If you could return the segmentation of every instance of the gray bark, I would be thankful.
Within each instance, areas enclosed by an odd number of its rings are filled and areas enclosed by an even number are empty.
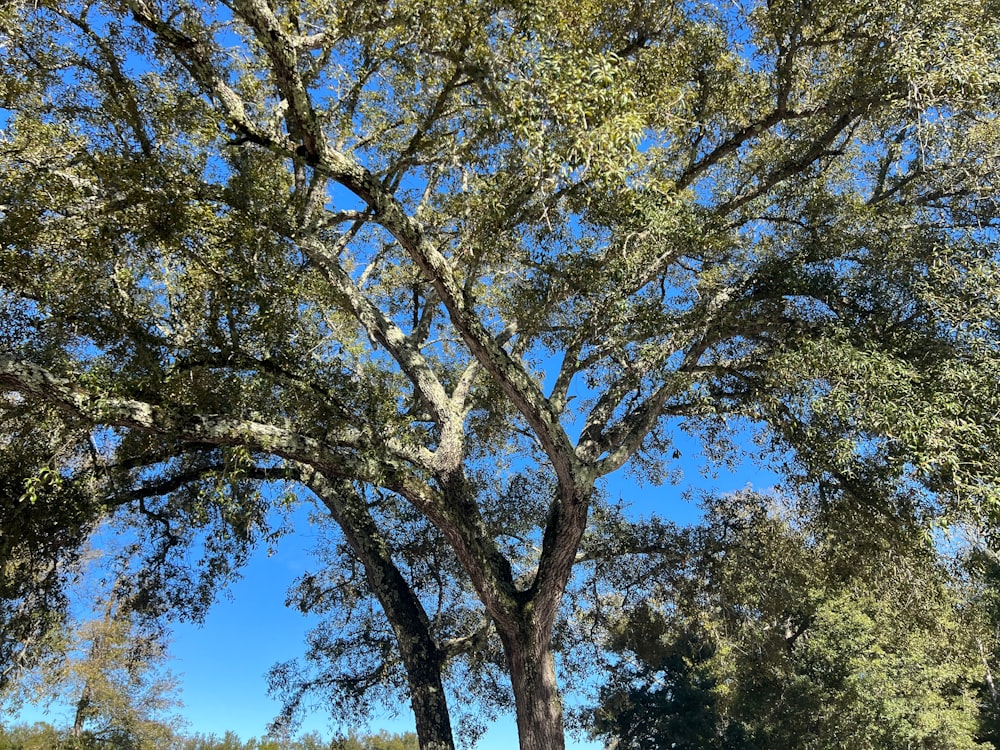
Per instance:
[[[565,744],[562,701],[556,678],[554,660],[550,645],[551,637],[550,629],[542,633],[530,626],[525,630],[532,631],[513,638],[501,634],[506,655],[514,693],[520,750],[563,750]]]

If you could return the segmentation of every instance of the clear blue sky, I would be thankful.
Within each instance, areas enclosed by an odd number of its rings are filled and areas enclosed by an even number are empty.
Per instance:
[[[185,716],[190,732],[223,734],[229,729],[243,737],[262,736],[280,706],[267,696],[266,673],[273,664],[304,654],[304,639],[312,620],[283,606],[288,585],[314,564],[310,552],[315,540],[306,523],[300,523],[295,534],[282,539],[275,555],[270,557],[260,548],[245,570],[243,578],[213,608],[202,626],[176,625],[171,646],[171,671],[180,677]],[[773,485],[774,476],[748,463],[710,478],[700,474],[696,443],[683,440],[678,444],[684,455],[685,475],[678,485],[640,487],[620,471],[608,485],[612,499],[623,498],[637,515],[656,513],[680,523],[690,523],[698,518],[697,506],[681,498],[683,491],[692,487],[730,492],[752,484],[760,489]],[[481,750],[506,750],[517,747],[514,717],[496,722],[477,747]],[[385,715],[371,722],[369,729],[400,732],[414,729],[408,706],[401,706],[398,716]],[[315,716],[303,723],[303,731],[317,730],[327,737],[334,733],[329,716]],[[569,741],[568,747],[578,750],[601,748],[599,743]],[[30,709],[20,717],[29,722],[43,717]],[[56,710],[46,718],[59,724],[65,717]]]

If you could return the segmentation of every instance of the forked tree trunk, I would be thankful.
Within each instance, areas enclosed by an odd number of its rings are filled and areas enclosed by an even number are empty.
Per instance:
[[[520,750],[565,750],[562,697],[557,682],[552,644],[552,633],[560,602],[572,569],[576,553],[586,525],[588,503],[576,490],[560,491],[561,498],[551,506],[543,540],[543,549],[532,590],[527,598],[522,597],[514,612],[509,612],[497,625],[505,651],[514,694],[520,745]]]

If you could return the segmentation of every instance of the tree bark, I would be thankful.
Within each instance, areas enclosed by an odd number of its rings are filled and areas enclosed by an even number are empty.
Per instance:
[[[340,480],[330,480],[302,466],[302,476],[305,482],[322,501],[341,528],[350,547],[365,569],[367,578],[393,629],[406,672],[420,750],[455,750],[447,701],[442,675],[445,655],[438,646],[431,632],[429,619],[421,603],[391,558],[390,552],[364,502],[350,483]]]
[[[579,485],[561,486],[558,499],[553,502],[545,528],[541,555],[534,583],[521,601],[515,618],[516,627],[501,633],[514,693],[521,750],[562,750],[565,746],[562,699],[557,681],[551,644],[553,627],[561,600],[571,573],[576,553],[586,525],[590,490],[580,491]]]
[[[565,746],[562,704],[551,646],[552,630],[586,524],[590,488],[584,481],[575,480],[570,486],[561,486],[551,506],[544,533],[538,568],[529,589],[519,589],[513,578],[509,560],[500,554],[480,518],[478,507],[471,500],[462,477],[457,474],[445,483],[449,507],[461,511],[449,519],[452,527],[442,530],[458,538],[453,547],[493,620],[503,644],[514,695],[520,746],[521,750],[562,750]]]
[[[556,678],[554,658],[551,648],[551,628],[544,628],[542,632],[529,624],[521,633],[514,637],[502,633],[501,638],[505,651],[514,694],[518,729],[520,750],[564,750],[565,744],[562,701]]]
[[[89,681],[84,684],[80,697],[75,704],[74,719],[72,727],[70,728],[69,737],[76,739],[82,737],[83,731],[88,717],[87,713],[90,707],[91,702]]]

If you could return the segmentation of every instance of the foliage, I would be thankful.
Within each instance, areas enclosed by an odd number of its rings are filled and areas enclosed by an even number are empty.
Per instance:
[[[142,625],[111,596],[105,603],[102,616],[70,627],[59,649],[28,673],[3,703],[26,704],[50,708],[56,705],[72,710],[72,724],[61,735],[58,747],[70,750],[159,750],[174,747],[181,720],[173,712],[179,705],[174,678],[163,669],[167,656],[160,633]]]
[[[391,734],[383,729],[379,734],[366,737],[359,737],[353,734],[344,739],[334,741],[330,746],[331,750],[418,750],[417,737],[411,733],[401,734]]]
[[[985,676],[980,701],[982,705],[980,738],[1000,747],[1000,699],[994,674],[995,665],[986,644],[1000,642],[1000,558],[996,553],[996,533],[992,529],[984,533],[980,532],[970,536],[964,561],[964,568],[971,593],[971,602],[980,619],[982,628],[990,637],[982,648]]]
[[[902,486],[945,522],[995,519],[1000,503],[998,184],[1000,17],[994,0],[780,0],[726,4],[692,1],[296,0],[15,0],[0,7],[0,364],[3,514],[23,534],[55,524],[66,529],[68,561],[96,515],[111,514],[136,540],[121,558],[135,609],[200,617],[255,544],[275,534],[273,482],[309,489],[336,523],[388,625],[373,629],[368,656],[395,642],[383,676],[391,688],[405,680],[425,748],[453,745],[443,677],[496,666],[468,656],[486,620],[503,655],[524,748],[559,748],[564,741],[551,638],[600,480],[625,467],[657,482],[679,469],[678,433],[694,433],[715,460],[734,457],[733,423],[755,429],[760,456],[804,487]],[[40,580],[16,547],[4,550],[4,600],[57,614],[67,566]],[[13,436],[44,415],[41,459],[23,468]],[[419,536],[447,548],[416,561],[395,524],[412,513]],[[505,493],[522,473],[542,478],[525,492]],[[43,654],[44,626],[19,661]],[[66,505],[42,497],[57,487],[71,495]],[[452,613],[438,617],[435,590]]]
[[[325,740],[317,733],[312,733],[290,740],[262,739],[252,738],[244,742],[234,732],[226,732],[222,738],[214,735],[177,736],[172,747],[182,750],[417,750],[416,736],[412,733],[396,734],[383,730],[374,735],[362,736],[352,734],[344,738]],[[0,727],[0,750],[77,750],[80,746],[67,739],[65,731],[61,732],[46,723],[38,723],[32,726],[20,725]]]
[[[80,459],[80,435],[66,434],[53,414],[20,406],[4,413],[3,430],[0,442],[0,580],[0,695],[12,688],[32,661],[56,648],[65,623],[66,584],[73,581],[79,572],[80,552],[103,510],[99,501],[86,483],[60,473],[59,466]]]
[[[49,724],[37,723],[29,727],[25,725],[0,726],[0,749],[5,750],[53,750],[60,747],[60,743],[66,738]]]
[[[416,735],[410,732],[399,734],[382,730],[374,735],[359,735],[353,732],[343,737],[326,740],[317,733],[309,733],[293,739],[264,738],[262,739],[252,738],[243,743],[235,733],[228,732],[221,738],[214,736],[198,736],[186,739],[178,746],[184,750],[417,750],[418,746]]]
[[[985,680],[982,644],[992,644],[960,580],[946,568],[914,517],[868,516],[868,527],[835,530],[799,509],[775,504],[772,499],[748,493],[711,501],[703,524],[679,534],[676,543],[686,562],[648,583],[649,598],[622,611],[608,646],[621,658],[592,717],[594,731],[625,748],[911,748],[978,748],[981,731],[980,696]]]

